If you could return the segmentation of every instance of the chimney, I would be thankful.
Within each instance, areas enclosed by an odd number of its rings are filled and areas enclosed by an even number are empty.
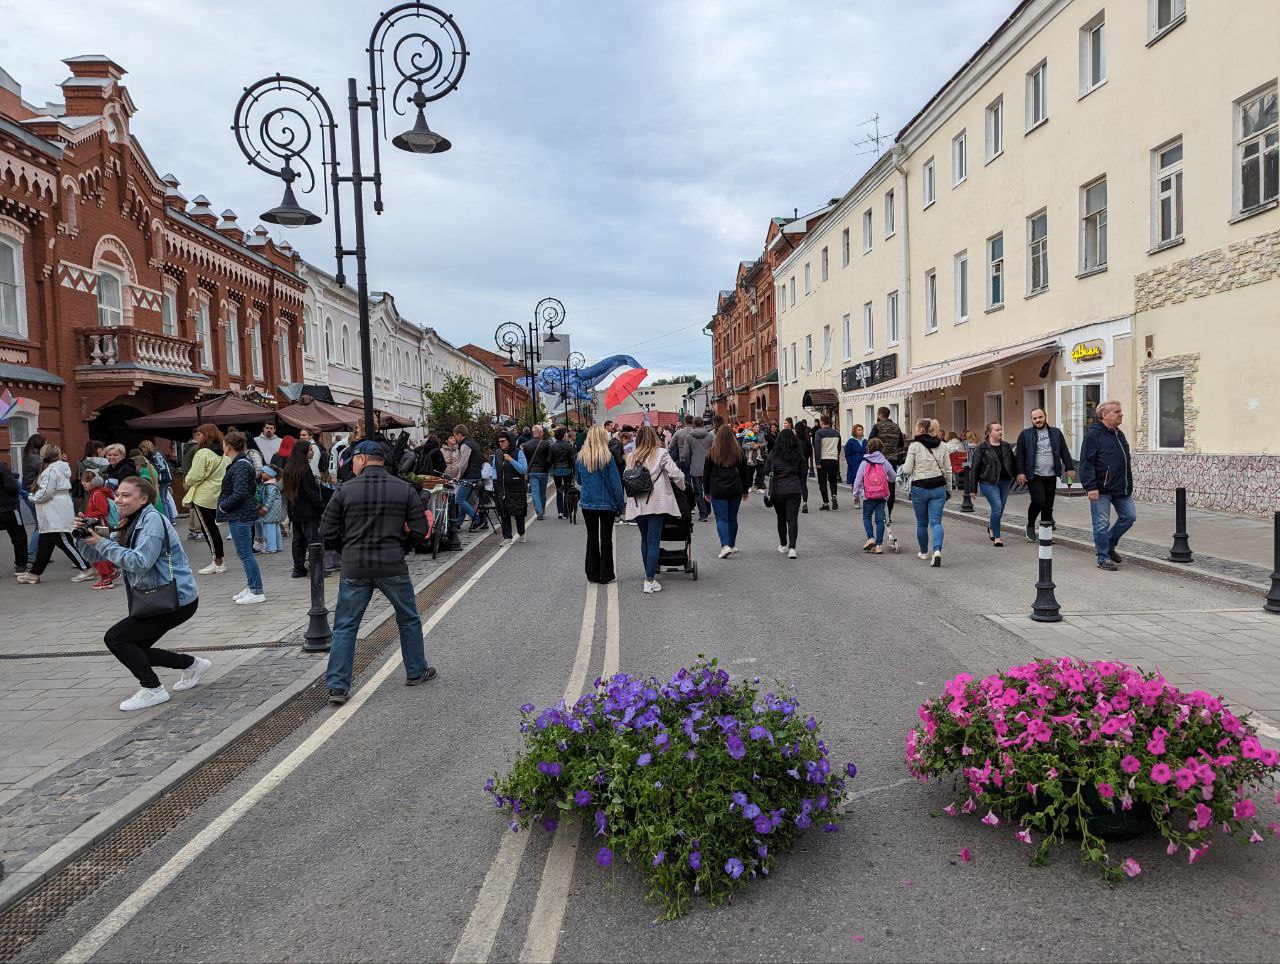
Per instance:
[[[261,223],[254,228],[252,233],[246,240],[247,245],[253,247],[265,246],[269,240],[269,232]]]
[[[218,221],[217,217],[212,211],[209,200],[204,195],[198,195],[192,202],[192,206],[188,212],[189,216],[200,223],[211,229],[216,229]]]
[[[244,240],[244,233],[237,224],[237,216],[234,211],[227,209],[222,213],[221,220],[216,223],[216,230],[223,235],[238,244],[242,244]]]
[[[124,88],[119,83],[126,71],[104,54],[90,54],[70,58],[63,61],[71,70],[71,76],[60,84],[65,100],[67,116],[98,116],[102,114],[109,99],[117,94],[117,88],[123,94]],[[126,103],[126,116],[132,113],[132,105],[125,93],[121,99]]]
[[[186,211],[187,201],[179,190],[180,182],[173,174],[167,174],[161,179],[166,186],[164,201],[165,206],[180,211]]]

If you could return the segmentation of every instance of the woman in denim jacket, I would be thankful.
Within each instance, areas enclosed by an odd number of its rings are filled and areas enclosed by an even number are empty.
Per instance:
[[[198,604],[197,586],[182,543],[169,520],[152,506],[157,491],[148,479],[131,478],[121,482],[115,496],[121,524],[115,539],[102,537],[94,529],[78,542],[82,552],[89,560],[110,562],[122,571],[131,607],[134,591],[156,588],[171,580],[176,583],[178,609],[151,617],[129,616],[107,629],[104,640],[110,652],[136,676],[142,689],[119,706],[123,711],[140,710],[169,701],[170,696],[153,669],[157,666],[181,671],[181,678],[173,684],[176,691],[194,687],[213,664],[205,658],[153,648],[166,633],[194,617]]]

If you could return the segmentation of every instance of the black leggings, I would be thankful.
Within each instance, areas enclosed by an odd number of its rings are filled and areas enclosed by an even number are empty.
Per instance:
[[[186,622],[195,615],[199,600],[193,600],[172,612],[148,618],[129,616],[109,628],[103,637],[108,649],[135,676],[142,687],[154,689],[161,685],[152,667],[158,666],[178,670],[187,670],[194,662],[194,656],[153,648],[155,644],[169,631]]]
[[[15,510],[0,511],[0,528],[7,532],[13,545],[15,571],[25,571],[28,563],[28,557],[27,546],[28,538],[24,527],[19,520]]]
[[[291,540],[291,545],[294,569],[298,571],[306,570],[308,562],[308,546],[317,539],[319,521],[312,521],[294,521]]]
[[[798,519],[801,497],[798,493],[773,497],[773,505],[777,518],[777,527],[780,546],[786,546],[790,549],[795,549],[797,544],[798,528]]]
[[[891,525],[893,511],[896,500],[896,482],[889,483],[889,492],[886,511],[887,524]],[[894,467],[896,473],[899,470],[902,463],[901,461],[897,462],[890,461],[890,465]]]
[[[588,581],[594,583],[608,583],[613,581],[615,577],[613,538],[615,514],[609,510],[582,509],[587,537],[587,543],[585,561],[585,571]]]
[[[512,524],[514,519],[516,533],[522,536],[525,534],[525,515],[514,516],[504,513],[500,515],[500,525],[502,533],[504,539],[512,539]]]
[[[224,558],[224,548],[221,534],[216,519],[216,509],[196,505],[193,503],[191,507],[198,513],[201,528],[205,533],[215,561]]]
[[[32,575],[39,576],[43,574],[51,559],[55,547],[61,550],[78,570],[83,571],[88,569],[89,565],[80,554],[71,535],[66,532],[40,532],[37,551],[31,570]]]

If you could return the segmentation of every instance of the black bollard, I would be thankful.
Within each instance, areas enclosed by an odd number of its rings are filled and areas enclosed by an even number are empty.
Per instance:
[[[1266,598],[1264,610],[1273,613],[1280,613],[1280,512],[1276,512],[1274,516],[1274,564],[1270,590]]]
[[[309,571],[311,594],[311,607],[308,612],[309,622],[302,648],[304,652],[315,653],[326,652],[330,649],[331,633],[326,605],[324,581],[324,545],[318,542],[312,542],[308,548]]]
[[[1186,522],[1186,488],[1178,487],[1175,491],[1175,531],[1173,535],[1173,544],[1168,557],[1170,561],[1184,564],[1193,562],[1193,556],[1189,543]]]
[[[971,468],[967,462],[962,472],[962,482],[963,496],[959,511],[963,513],[973,513],[975,510],[971,497],[969,482],[969,476]]]
[[[1039,578],[1036,584],[1037,593],[1030,618],[1034,621],[1043,622],[1056,622],[1062,620],[1059,604],[1054,591],[1056,587],[1052,579],[1052,559],[1053,531],[1050,526],[1042,524],[1039,528]]]

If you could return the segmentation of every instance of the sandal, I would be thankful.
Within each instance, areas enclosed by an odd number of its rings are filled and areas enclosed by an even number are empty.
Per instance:
[[[996,537],[992,534],[992,530],[989,525],[986,530],[989,540],[994,542]]]
[[[994,547],[1005,547],[1001,539],[997,537],[992,539]]]

